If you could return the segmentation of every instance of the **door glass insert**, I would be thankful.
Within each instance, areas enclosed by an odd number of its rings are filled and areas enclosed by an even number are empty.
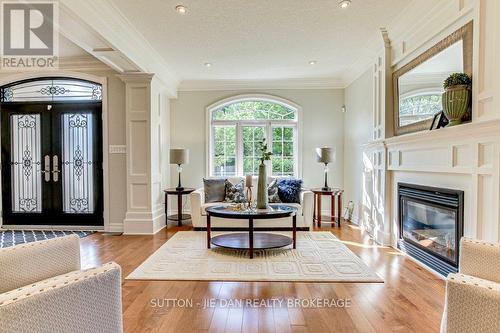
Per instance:
[[[0,88],[0,102],[6,102],[47,101],[102,101],[102,85],[84,80],[64,79],[46,79],[42,80],[29,81],[18,83],[13,85]]]
[[[41,170],[41,150],[40,127],[40,114],[15,114],[10,116],[11,128],[11,170],[12,176],[11,180],[12,192],[12,211],[15,213],[38,213],[42,211],[42,200],[41,187],[42,183]]]
[[[66,213],[89,214],[94,212],[95,199],[93,186],[94,182],[93,158],[94,152],[92,134],[94,131],[95,122],[92,114],[84,113],[73,113],[71,114],[63,114],[62,119],[62,164],[63,198],[63,211]]]

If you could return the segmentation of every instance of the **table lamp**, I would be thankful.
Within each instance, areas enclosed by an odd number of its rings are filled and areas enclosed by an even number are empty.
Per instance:
[[[184,164],[188,164],[189,162],[189,150],[187,149],[182,148],[180,149],[170,149],[170,164],[175,164],[177,165],[178,177],[178,185],[176,188],[177,191],[181,191],[184,190],[184,186],[183,188],[181,184],[181,179],[182,165]]]
[[[328,164],[334,162],[335,158],[335,150],[332,148],[327,147],[324,147],[320,148],[316,148],[317,162],[324,163],[324,187],[321,189],[325,191],[330,191],[331,189],[328,185]]]

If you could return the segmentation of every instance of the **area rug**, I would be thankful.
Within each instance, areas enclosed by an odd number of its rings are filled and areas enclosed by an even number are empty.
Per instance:
[[[0,248],[4,248],[20,244],[37,241],[49,239],[57,237],[61,237],[72,234],[75,234],[82,238],[94,233],[94,231],[71,231],[49,230],[2,230],[0,233]]]
[[[297,232],[297,249],[287,248],[254,251],[254,259],[248,259],[248,251],[226,249],[213,246],[211,250],[206,248],[206,233],[199,231],[179,231],[126,278],[134,280],[195,280],[230,281],[265,281],[338,282],[384,282],[381,278],[330,232]]]

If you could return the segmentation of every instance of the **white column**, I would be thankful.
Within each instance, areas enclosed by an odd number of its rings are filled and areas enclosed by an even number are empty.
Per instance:
[[[124,234],[153,234],[165,227],[165,217],[161,199],[160,132],[161,98],[161,89],[152,74],[135,73],[131,74],[118,75],[125,82],[126,106],[127,181],[127,210],[124,221]]]

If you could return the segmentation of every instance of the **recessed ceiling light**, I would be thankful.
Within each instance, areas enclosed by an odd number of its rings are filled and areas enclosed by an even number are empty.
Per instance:
[[[203,64],[205,65],[204,66],[208,68],[212,66],[212,63],[207,62]]]
[[[338,3],[339,6],[343,9],[347,8],[351,4],[351,0],[340,0]]]
[[[175,9],[176,11],[181,14],[185,14],[187,11],[187,7],[186,7],[183,5],[180,4],[175,7]]]
[[[317,61],[312,60],[308,62],[310,63],[308,64],[312,65],[316,65],[317,63]]]

